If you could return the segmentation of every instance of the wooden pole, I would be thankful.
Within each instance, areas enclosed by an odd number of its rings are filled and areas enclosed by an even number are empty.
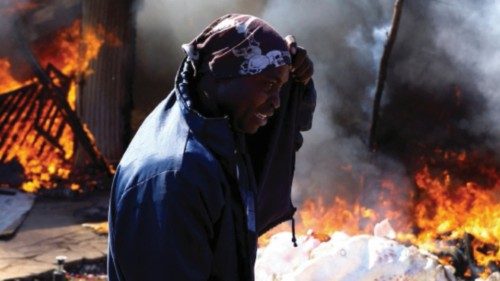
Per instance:
[[[379,116],[380,104],[384,88],[384,86],[387,74],[387,67],[389,59],[394,43],[396,39],[402,10],[403,0],[396,0],[394,7],[391,29],[389,33],[388,38],[384,46],[383,54],[380,61],[374,101],[373,106],[372,118],[372,122],[370,130],[369,141],[369,148],[371,151],[375,151],[377,147],[375,136],[378,123]]]

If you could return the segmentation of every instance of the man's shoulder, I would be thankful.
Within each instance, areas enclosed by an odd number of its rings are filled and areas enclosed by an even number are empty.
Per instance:
[[[220,167],[219,162],[217,158],[212,151],[207,148],[207,146],[193,135],[189,135],[187,140],[185,149],[183,155],[182,167],[181,168],[183,171],[188,172],[193,169],[204,171],[209,171],[214,172]]]
[[[204,200],[206,207],[210,209],[210,213],[215,217],[223,203],[223,174],[218,162],[211,152],[201,143],[189,134],[185,141],[184,149],[182,154],[170,154],[165,157],[145,156],[127,165],[119,166],[113,182],[113,196],[115,204],[122,207],[128,204],[151,204],[151,206],[163,201],[167,196],[176,200],[182,200],[199,196]],[[128,198],[127,204],[123,203],[123,198]]]
[[[113,183],[113,187],[118,195],[135,186],[154,185],[161,182],[165,183],[180,180],[198,182],[214,182],[220,180],[221,172],[219,161],[201,139],[197,137],[188,124],[178,104],[171,101],[167,98],[148,116],[138,131],[121,160]]]
[[[181,165],[182,157],[189,133],[189,129],[183,119],[179,108],[174,103],[168,102],[169,97],[158,105],[148,116],[139,128],[124,154],[119,164],[117,174],[114,180],[118,180],[120,185],[131,186],[169,170],[175,171]]]
[[[143,150],[139,149],[132,153],[134,157],[125,161],[120,162],[117,176],[115,180],[120,181],[116,183],[128,188],[154,179],[157,177],[163,177],[174,174],[176,178],[181,178],[188,181],[200,179],[206,181],[220,174],[220,165],[218,160],[210,150],[189,131],[184,135],[178,135],[176,139],[163,147],[157,149],[162,151],[148,152],[148,148]]]

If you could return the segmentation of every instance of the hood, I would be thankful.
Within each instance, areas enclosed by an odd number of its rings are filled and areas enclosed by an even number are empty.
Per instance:
[[[302,139],[299,130],[299,106],[305,89],[293,82],[286,82],[281,91],[281,106],[271,118],[266,126],[259,129],[255,134],[245,135],[247,147],[252,163],[257,185],[256,196],[256,231],[260,235],[280,223],[292,218],[295,210],[291,200],[291,191],[295,162],[295,153]],[[212,151],[225,158],[233,156],[234,142],[234,133],[230,130],[229,117],[213,118],[205,118],[192,107],[193,102],[189,94],[195,71],[190,59],[186,58],[181,66],[176,79],[176,90],[177,98],[181,103],[183,112],[189,125],[193,131]]]

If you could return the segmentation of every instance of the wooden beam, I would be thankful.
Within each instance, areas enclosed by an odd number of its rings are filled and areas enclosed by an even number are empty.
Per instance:
[[[376,136],[377,125],[378,127],[380,105],[384,88],[386,78],[387,74],[387,69],[388,63],[393,46],[396,39],[402,10],[403,0],[396,0],[394,7],[391,29],[389,33],[388,38],[384,46],[384,50],[380,62],[378,76],[376,84],[376,89],[374,101],[373,105],[372,118],[372,122],[370,130],[369,141],[369,147],[371,151],[375,151],[377,149]]]
[[[92,139],[83,126],[75,111],[70,106],[67,101],[67,92],[69,88],[69,79],[50,64],[45,71],[37,59],[34,55],[28,43],[23,36],[24,29],[20,21],[16,21],[17,27],[16,38],[18,42],[20,50],[24,53],[27,62],[31,67],[35,75],[44,88],[42,91],[42,98],[50,98],[56,104],[81,145],[96,166],[101,168],[111,176],[113,174],[113,170],[99,151]],[[52,82],[53,74],[62,81],[63,86],[60,87]],[[53,137],[49,134],[45,138],[53,144]],[[45,135],[43,129],[39,128],[39,135]],[[41,111],[45,103],[41,102],[40,109]],[[40,153],[44,152],[42,147]]]

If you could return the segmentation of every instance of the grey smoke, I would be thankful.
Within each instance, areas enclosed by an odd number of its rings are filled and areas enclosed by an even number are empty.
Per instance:
[[[390,24],[394,2],[389,0],[334,1],[330,0],[275,0],[250,2],[246,1],[158,1],[146,0],[138,8],[137,62],[138,76],[135,87],[136,101],[145,103],[145,113],[170,90],[176,69],[183,55],[179,46],[193,38],[210,22],[217,17],[230,12],[250,13],[260,16],[272,24],[283,35],[294,34],[299,44],[307,49],[315,64],[315,81],[318,94],[318,105],[312,130],[304,134],[305,142],[298,155],[293,198],[298,206],[307,198],[316,198],[320,195],[329,198],[337,194],[353,201],[362,195],[361,201],[372,203],[371,207],[378,208],[373,199],[379,196],[379,180],[390,176],[401,190],[401,200],[408,196],[411,178],[407,176],[407,169],[397,157],[381,152],[374,154],[368,151],[367,142],[374,86],[383,45]],[[500,133],[500,57],[500,1],[443,0],[405,1],[399,34],[391,58],[383,105],[390,105],[394,98],[408,93],[400,92],[401,87],[406,85],[432,96],[445,96],[450,85],[459,85],[469,95],[468,99],[485,105],[484,109],[474,111],[471,104],[469,111],[475,114],[460,117],[456,122],[468,134],[482,137],[485,146],[498,152]],[[425,126],[432,127],[434,123],[428,122]]]
[[[0,17],[0,59],[8,58],[15,63],[10,62],[10,70],[15,78],[22,80],[26,78],[25,71],[25,66],[23,69],[12,66],[23,59],[20,58],[19,52],[15,51],[19,48],[18,43],[13,36],[15,31],[15,22],[16,18],[14,13],[10,12],[14,4],[20,5],[30,2],[27,0],[19,1],[9,0],[5,0],[0,3],[0,10],[2,13]]]
[[[393,1],[293,1],[273,0],[267,7],[264,17],[285,33],[295,33],[300,41],[310,52],[316,63],[316,79],[319,96],[319,106],[312,132],[306,134],[305,144],[298,156],[294,195],[297,202],[319,195],[350,194],[359,194],[360,189],[371,195],[356,179],[363,177],[376,181],[390,173],[400,179],[403,186],[409,186],[405,168],[392,159],[379,154],[373,155],[366,150],[367,133],[369,128],[374,84],[383,41],[391,19]],[[473,135],[488,135],[486,146],[497,151],[499,144],[500,96],[498,92],[500,56],[498,19],[500,15],[500,5],[498,1],[473,2],[465,1],[405,1],[399,35],[392,55],[388,81],[383,103],[390,104],[392,95],[405,95],[396,91],[396,86],[407,83],[436,95],[445,95],[440,90],[452,84],[457,84],[476,95],[486,99],[487,109],[467,119],[459,120],[464,130]],[[353,166],[352,171],[345,172],[344,167]]]
[[[7,58],[11,66],[10,71],[14,78],[19,81],[24,81],[33,77],[32,69],[27,58],[27,52],[23,46],[27,45],[32,47],[39,44],[39,40],[46,38],[54,34],[59,30],[70,25],[75,19],[80,18],[82,14],[81,1],[77,0],[71,0],[57,1],[53,0],[47,1],[21,0],[3,0],[0,4],[0,58]]]
[[[464,1],[460,5],[454,4],[445,5],[433,10],[433,17],[437,19],[437,11],[441,11],[443,19],[441,22],[436,22],[436,46],[449,54],[458,68],[467,68],[470,72],[471,76],[467,78],[467,83],[473,83],[487,101],[487,111],[471,122],[470,127],[480,133],[489,131],[495,137],[489,141],[495,151],[500,151],[500,33],[500,1],[484,1],[479,5],[473,1]]]
[[[388,24],[391,19],[392,1],[317,1],[312,2],[275,0],[270,2],[263,16],[284,34],[289,33],[296,35],[299,44],[306,48],[314,61],[316,72],[314,77],[318,93],[318,106],[312,131],[305,134],[305,143],[298,155],[294,193],[294,201],[299,205],[304,199],[322,196],[328,199],[335,195],[340,195],[351,200],[356,199],[361,194],[367,197],[372,196],[363,183],[366,179],[380,179],[385,173],[376,163],[401,171],[400,165],[388,159],[375,159],[368,150],[366,144],[369,127],[374,82],[376,78],[378,62],[380,58]]]

